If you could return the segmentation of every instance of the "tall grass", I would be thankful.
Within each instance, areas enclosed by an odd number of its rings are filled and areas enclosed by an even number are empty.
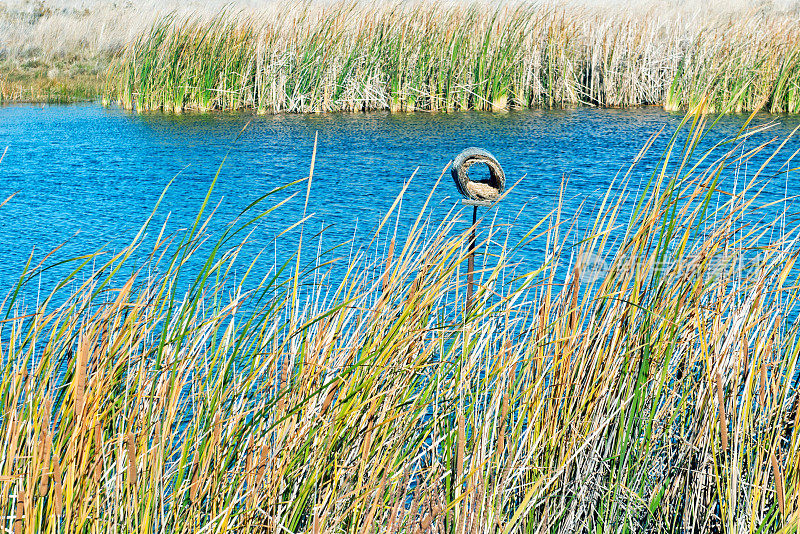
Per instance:
[[[530,108],[581,105],[618,106],[663,105],[670,109],[691,108],[705,96],[709,112],[725,107],[736,110],[800,111],[800,27],[795,16],[752,12],[740,16],[718,15],[698,22],[695,14],[666,15],[656,8],[646,12],[510,3],[497,7],[482,3],[442,4],[431,2],[369,4],[343,1],[326,4],[293,4],[266,14],[224,12],[212,19],[180,16],[163,18],[122,51],[111,66],[105,96],[127,108],[172,110],[253,109],[264,111],[440,110]]]
[[[245,235],[265,213],[281,206],[268,195],[215,242],[207,242],[203,210],[187,233],[159,237],[135,272],[131,258],[143,256],[144,232],[128,248],[98,266],[99,256],[82,257],[59,291],[74,285],[70,298],[42,295],[39,305],[24,310],[18,297],[39,270],[30,268],[3,304],[1,392],[0,505],[3,527],[14,532],[516,532],[637,531],[796,532],[800,517],[798,418],[797,227],[769,220],[750,225],[746,214],[758,206],[758,172],[745,190],[722,195],[714,190],[719,176],[745,163],[758,150],[745,147],[747,133],[704,154],[696,150],[706,124],[698,114],[691,122],[686,143],[673,138],[631,216],[622,216],[624,199],[609,191],[594,225],[576,248],[568,234],[572,221],[557,208],[527,235],[546,249],[546,259],[534,273],[521,272],[500,228],[482,230],[474,308],[464,310],[468,230],[458,212],[433,225],[424,208],[407,236],[394,237],[381,255],[323,256],[307,268],[298,256],[276,265],[263,279],[250,280],[264,259],[243,256]],[[589,253],[607,257],[609,269],[590,277],[581,258]],[[314,192],[312,176],[288,186]],[[738,253],[748,258],[744,269],[728,268]],[[329,267],[338,261],[344,274],[334,279]]]
[[[681,59],[666,98],[666,107],[670,109],[693,108],[705,97],[713,112],[727,106],[736,112],[756,110],[796,113],[800,112],[800,25],[797,20],[771,21],[752,19],[744,22],[732,22],[703,32],[691,45],[691,49]]]
[[[61,103],[96,100],[98,93],[102,91],[104,81],[102,76],[93,74],[81,75],[60,76],[56,78],[49,78],[40,71],[35,72],[15,70],[6,72],[0,65],[0,104],[8,102],[34,102]]]

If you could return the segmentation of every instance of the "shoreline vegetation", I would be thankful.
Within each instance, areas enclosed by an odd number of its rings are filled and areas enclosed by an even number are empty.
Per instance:
[[[185,15],[221,10],[228,3],[221,0],[186,0],[179,2],[175,0],[124,2],[100,0],[0,0],[0,102],[71,102],[97,99],[102,93],[109,64],[115,55],[161,17],[169,13]]]
[[[620,107],[660,104],[669,110],[693,109],[704,98],[707,112],[736,111],[800,112],[800,20],[797,15],[771,18],[757,11],[738,17],[721,17],[697,23],[681,17],[660,17],[657,13],[633,14],[618,10],[510,3],[497,6],[478,4],[396,3],[367,5],[345,1],[318,7],[291,6],[265,16],[222,14],[210,20],[167,18],[159,21],[112,62],[105,97],[128,109],[176,111],[253,109],[259,112],[398,111],[504,110],[514,108],[546,108],[582,105]]]
[[[800,4],[763,2],[755,6],[745,4],[711,11],[688,2],[679,7],[647,2],[625,10],[611,3],[595,8],[575,2],[536,4],[510,2],[498,6],[477,2],[389,2],[383,4],[338,0],[331,2],[269,4],[258,9],[248,4],[191,6],[164,13],[168,6],[149,13],[129,7],[97,9],[54,10],[41,2],[31,11],[0,10],[0,20],[15,21],[0,58],[0,101],[60,101],[101,96],[104,103],[117,103],[127,109],[169,111],[252,110],[257,112],[412,111],[492,110],[586,106],[624,107],[657,104],[669,110],[691,110],[703,100],[707,112],[734,111],[800,112]],[[40,31],[42,44],[14,51],[10,41],[28,32]],[[48,38],[59,40],[60,45],[46,44]]]
[[[2,303],[0,398],[0,504],[5,528],[15,532],[438,532],[773,532],[796,533],[800,522],[800,399],[797,388],[799,342],[796,220],[779,218],[746,223],[745,214],[760,208],[757,192],[764,177],[758,170],[741,191],[714,193],[718,177],[744,166],[754,154],[767,149],[782,159],[780,140],[753,148],[745,143],[753,128],[705,153],[696,149],[708,124],[699,110],[667,147],[632,215],[622,215],[623,186],[637,174],[636,162],[609,192],[593,227],[575,249],[568,216],[558,207],[528,234],[548,252],[544,263],[532,274],[516,271],[513,244],[504,244],[502,229],[481,228],[474,309],[464,311],[468,234],[462,212],[432,224],[424,208],[407,236],[391,236],[395,213],[386,214],[372,244],[353,254],[334,249],[306,267],[296,254],[251,285],[249,266],[261,259],[240,255],[247,233],[281,204],[267,195],[210,247],[203,227],[211,207],[204,204],[190,230],[172,236],[158,234],[148,261],[131,266],[134,251],[145,246],[141,232],[129,247],[110,258],[83,256],[61,286],[75,288],[66,300],[42,294],[35,309],[21,309],[14,289]],[[573,259],[589,252],[608,259],[609,268],[595,276]],[[314,157],[309,176],[285,187],[313,195]],[[345,262],[343,279],[331,280],[329,262]],[[39,267],[31,267],[20,279],[34,285]],[[297,251],[318,245],[307,234]],[[190,256],[201,255],[197,270],[186,267]]]

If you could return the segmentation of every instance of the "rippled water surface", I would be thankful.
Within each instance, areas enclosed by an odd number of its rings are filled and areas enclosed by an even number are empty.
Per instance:
[[[509,185],[520,182],[497,210],[496,224],[512,223],[511,240],[519,237],[557,205],[563,177],[567,177],[563,203],[565,213],[574,213],[583,202],[580,220],[587,224],[606,188],[628,168],[652,134],[664,130],[649,153],[638,163],[631,176],[631,195],[649,177],[659,156],[682,116],[654,108],[619,110],[586,109],[492,113],[470,112],[446,114],[344,114],[255,116],[243,114],[170,115],[138,114],[90,105],[44,107],[23,105],[0,107],[0,152],[7,150],[0,166],[0,197],[15,195],[0,211],[0,288],[5,294],[33,252],[34,263],[58,245],[63,245],[48,262],[105,248],[109,253],[126,245],[137,232],[171,179],[172,183],[155,218],[154,234],[166,220],[167,233],[190,226],[218,168],[220,176],[210,201],[218,210],[208,230],[218,234],[241,210],[270,189],[308,175],[315,133],[319,133],[315,170],[308,210],[313,216],[306,226],[315,233],[324,228],[322,248],[353,238],[356,247],[364,244],[409,177],[415,176],[404,200],[399,225],[400,236],[407,229],[450,160],[464,147],[477,146],[490,150],[504,167]],[[255,228],[251,245],[271,251],[263,260],[265,269],[290,256],[296,231],[273,243],[272,238],[302,215],[304,185],[276,195],[267,205],[298,191],[302,193]],[[795,138],[770,162],[764,175],[772,176],[763,197],[765,203],[800,190],[799,173],[786,170],[800,164],[800,156],[787,166],[787,160],[800,145]],[[784,139],[800,122],[795,116],[758,116],[753,123],[777,122],[776,126],[747,143],[746,148],[774,137]],[[432,196],[432,220],[443,217],[459,200],[448,173]],[[724,176],[721,188],[735,189],[765,161],[771,149],[749,162],[739,173]],[[737,132],[747,117],[724,116],[703,146]],[[523,260],[535,265],[538,248],[534,246],[523,251]]]

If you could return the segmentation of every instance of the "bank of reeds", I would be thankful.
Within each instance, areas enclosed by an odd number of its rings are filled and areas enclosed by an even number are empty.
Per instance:
[[[648,12],[512,3],[497,7],[485,4],[392,3],[379,5],[341,1],[326,5],[292,4],[264,15],[224,13],[214,18],[166,17],[119,54],[110,68],[106,98],[127,108],[168,110],[253,109],[263,112],[273,111],[438,110],[531,108],[582,105],[616,106],[663,105],[670,109],[691,108],[705,96],[708,111],[726,109],[800,112],[800,24],[792,14],[770,16],[756,11],[698,21],[695,14],[664,15],[656,6]]]
[[[113,2],[102,0],[7,0],[0,3],[0,103],[13,102],[66,102],[96,100],[103,91],[106,70],[113,55],[129,43],[161,16],[173,11],[198,14],[210,10],[217,11],[227,3],[216,0],[195,3],[173,0],[159,1]]]
[[[771,221],[744,225],[745,213],[757,206],[758,173],[747,191],[714,193],[717,178],[754,155],[737,140],[702,156],[693,152],[704,125],[698,118],[686,147],[671,143],[633,215],[621,217],[623,200],[609,193],[594,226],[577,247],[567,233],[572,222],[556,208],[527,238],[540,240],[547,254],[536,273],[519,273],[501,230],[482,229],[474,309],[464,310],[467,231],[456,213],[432,227],[423,212],[406,239],[392,240],[379,257],[343,253],[346,274],[333,281],[326,255],[309,270],[294,257],[252,284],[240,274],[263,258],[244,258],[239,243],[265,209],[256,206],[212,247],[202,247],[204,215],[184,235],[158,236],[148,263],[122,277],[143,237],[100,266],[97,256],[77,260],[70,299],[44,296],[34,309],[22,310],[13,291],[3,306],[0,388],[0,507],[4,529],[13,532],[498,532],[796,532],[800,516],[798,419],[797,226]],[[584,259],[589,252],[607,259],[608,269],[591,273]],[[199,268],[188,270],[190,255],[203,253]],[[298,184],[313,195],[313,180]],[[22,278],[36,280],[33,267]]]

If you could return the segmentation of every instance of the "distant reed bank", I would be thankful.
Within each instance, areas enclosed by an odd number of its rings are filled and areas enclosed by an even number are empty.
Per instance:
[[[374,110],[410,111],[487,110],[573,106],[620,106],[661,105],[670,110],[689,109],[705,99],[706,111],[764,111],[797,113],[800,109],[800,20],[796,15],[767,13],[756,9],[735,15],[716,14],[705,20],[696,14],[662,15],[659,10],[637,11],[545,5],[509,4],[499,7],[483,4],[395,3],[372,5],[344,1],[323,5],[294,4],[259,13],[225,12],[214,17],[187,16],[162,18],[118,54],[109,69],[105,98],[128,108],[169,111],[254,109],[260,112],[310,112]]]

